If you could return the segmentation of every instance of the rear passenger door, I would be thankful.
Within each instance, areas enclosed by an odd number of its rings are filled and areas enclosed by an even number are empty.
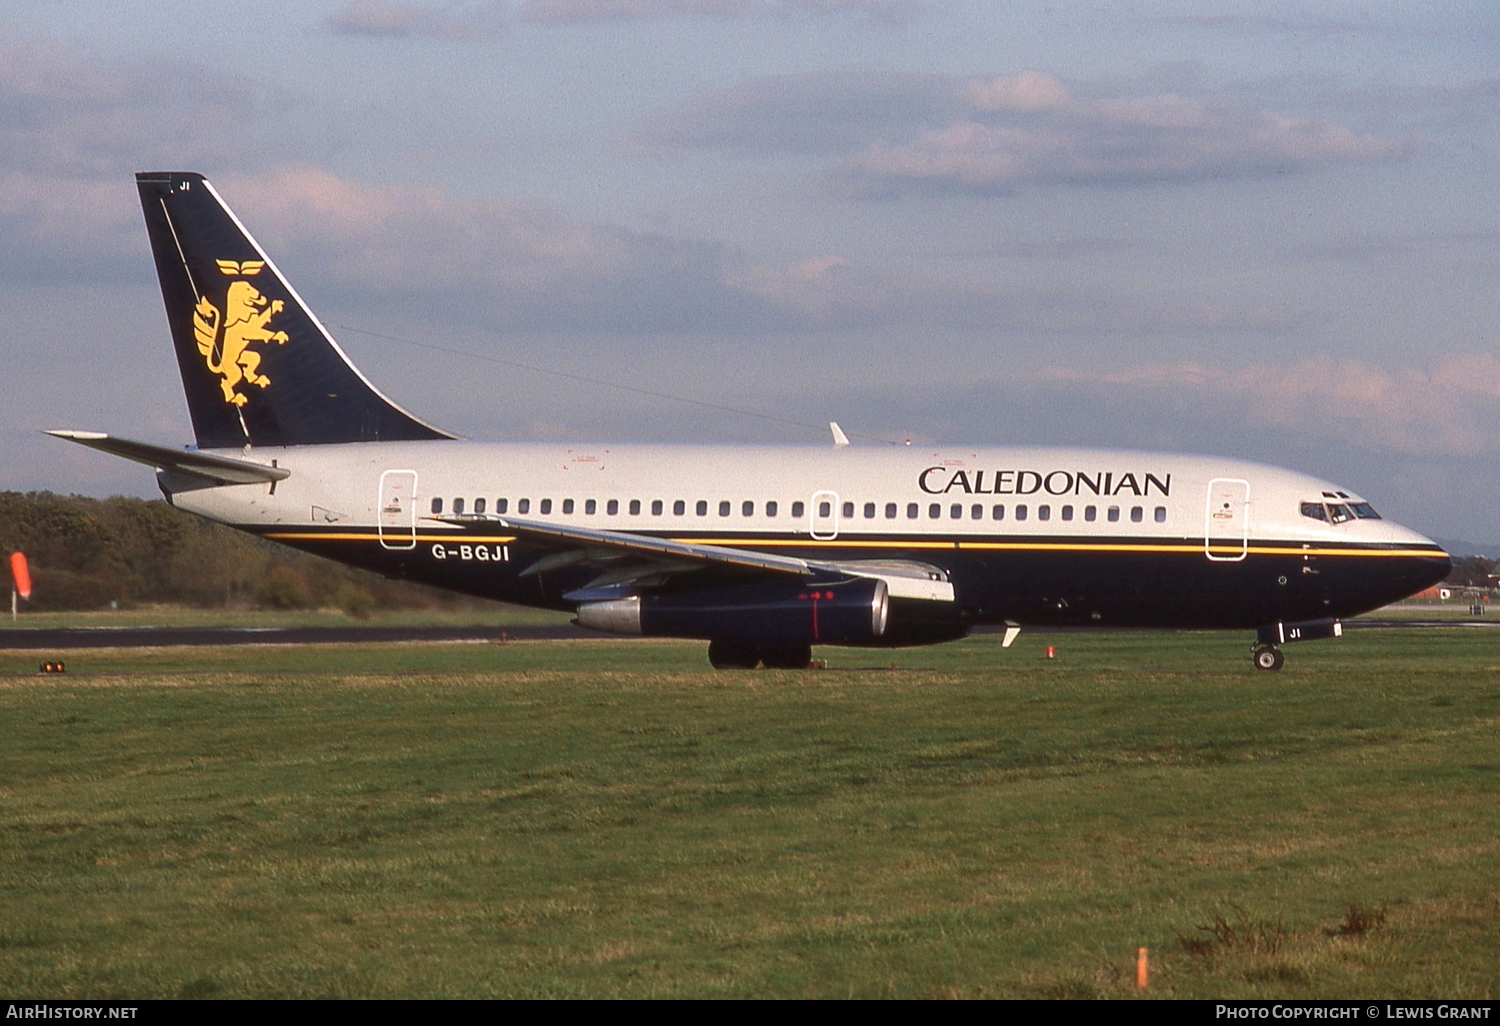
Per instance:
[[[380,477],[377,510],[377,531],[382,548],[395,550],[407,550],[415,548],[416,493],[417,475],[414,470],[386,470]]]

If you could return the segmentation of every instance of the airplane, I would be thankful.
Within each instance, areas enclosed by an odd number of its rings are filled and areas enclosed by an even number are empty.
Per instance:
[[[851,445],[835,424],[833,446],[599,444],[467,441],[406,412],[364,377],[203,175],[189,172],[142,172],[136,178],[196,442],[181,449],[73,429],[48,433],[154,468],[161,492],[173,506],[277,542],[386,575],[507,602],[571,611],[583,627],[612,634],[706,640],[714,668],[804,668],[815,644],[881,648],[938,643],[963,637],[979,624],[1003,628],[1006,648],[1023,626],[1254,629],[1253,666],[1278,671],[1286,642],[1340,636],[1342,619],[1383,606],[1442,580],[1452,567],[1448,553],[1428,538],[1381,517],[1358,493],[1314,477],[1254,462],[1170,453],[1079,448]]]

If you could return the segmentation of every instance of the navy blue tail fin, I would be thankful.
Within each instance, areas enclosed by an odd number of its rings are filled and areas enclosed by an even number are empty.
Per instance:
[[[202,175],[184,172],[142,172],[136,178],[194,430],[199,448],[296,445],[366,441],[441,439],[455,437],[417,419],[391,402],[363,377]]]

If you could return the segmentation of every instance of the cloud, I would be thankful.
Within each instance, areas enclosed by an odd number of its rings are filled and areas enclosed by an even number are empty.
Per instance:
[[[99,178],[139,169],[148,161],[200,165],[245,151],[244,130],[264,113],[288,100],[246,80],[177,67],[162,61],[112,62],[87,51],[48,40],[28,40],[0,35],[0,170]]]
[[[803,153],[839,155],[856,151],[876,138],[907,134],[944,117],[954,107],[953,82],[945,76],[868,72],[801,74],[763,77],[674,106],[641,122],[633,134],[634,142],[647,147],[732,150],[753,154]]]
[[[861,196],[898,196],[916,193],[1004,194],[1025,188],[1071,185],[1134,186],[1305,172],[1338,163],[1394,160],[1412,153],[1415,141],[1380,137],[1322,118],[1287,115],[1223,99],[1197,97],[1118,80],[1068,83],[1046,72],[1028,69],[1014,74],[960,78],[930,75],[840,74],[777,77],[758,80],[669,109],[639,126],[635,138],[644,145],[738,150],[756,154],[797,152],[841,157],[824,172],[843,192]]]
[[[339,34],[385,37],[425,37],[441,39],[465,39],[491,37],[503,31],[510,5],[502,2],[476,3],[450,3],[435,7],[385,0],[355,0],[327,17],[326,24]]]
[[[1136,185],[1248,177],[1306,171],[1337,162],[1390,160],[1408,154],[1410,144],[1356,132],[1323,120],[1288,117],[1168,97],[1143,100],[1099,104],[1051,124],[1020,126],[961,121],[901,143],[875,142],[837,173],[857,193],[888,195],[915,191],[938,192],[1007,193],[1028,185]]]
[[[131,175],[136,170],[170,167],[202,167],[224,162],[252,169],[299,145],[290,132],[264,133],[264,141],[247,148],[245,140],[266,124],[268,113],[291,104],[288,98],[237,78],[177,67],[162,61],[117,61],[48,39],[23,39],[0,34],[0,278],[13,280],[116,281],[137,277],[137,259],[144,251]]]
[[[490,37],[501,33],[510,17],[542,26],[601,21],[641,22],[688,18],[746,19],[751,18],[800,18],[854,14],[879,22],[900,23],[919,10],[918,0],[526,0],[516,5],[499,0],[431,5],[402,2],[398,0],[354,0],[325,19],[326,26],[340,34],[394,38],[472,39]]]
[[[958,94],[962,101],[978,110],[1029,113],[1060,109],[1068,105],[1072,99],[1066,87],[1056,77],[1028,69],[1017,74],[985,79],[971,79],[959,85]]]
[[[1053,366],[1039,369],[1024,386],[1112,394],[1128,393],[1161,411],[1209,416],[1222,422],[1288,431],[1320,439],[1332,439],[1364,449],[1413,455],[1436,454],[1463,456],[1500,453],[1500,358],[1487,353],[1447,353],[1433,360],[1426,369],[1400,368],[1393,370],[1360,361],[1325,357],[1228,369],[1187,362],[1098,371]]]
[[[216,181],[218,189],[283,265],[344,294],[345,300],[374,309],[427,308],[445,318],[500,329],[626,333],[661,331],[782,330],[799,321],[764,298],[730,283],[726,271],[732,256],[718,244],[633,231],[607,224],[581,224],[538,204],[456,198],[435,187],[374,185],[342,178],[314,167]]]
[[[1379,36],[1409,40],[1415,36],[1437,34],[1433,26],[1376,22],[1367,17],[1355,20],[1305,16],[1295,17],[1280,17],[1272,15],[1180,15],[1161,18],[1165,23],[1245,35],[1268,33],[1326,38],[1332,37]]]
[[[662,20],[687,17],[745,18],[792,17],[855,14],[882,21],[899,22],[914,14],[921,6],[916,0],[526,0],[516,12],[521,19],[535,22],[556,23],[608,20]]]

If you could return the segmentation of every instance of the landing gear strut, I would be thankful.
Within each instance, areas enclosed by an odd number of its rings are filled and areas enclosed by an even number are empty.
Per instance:
[[[1336,619],[1328,618],[1313,621],[1281,622],[1262,627],[1257,630],[1257,640],[1252,649],[1253,664],[1259,671],[1279,671],[1284,664],[1284,655],[1277,646],[1295,641],[1342,637],[1342,624]]]
[[[1284,655],[1278,647],[1268,645],[1254,647],[1252,656],[1255,667],[1263,671],[1276,671],[1281,669],[1284,664],[1285,659]]]

